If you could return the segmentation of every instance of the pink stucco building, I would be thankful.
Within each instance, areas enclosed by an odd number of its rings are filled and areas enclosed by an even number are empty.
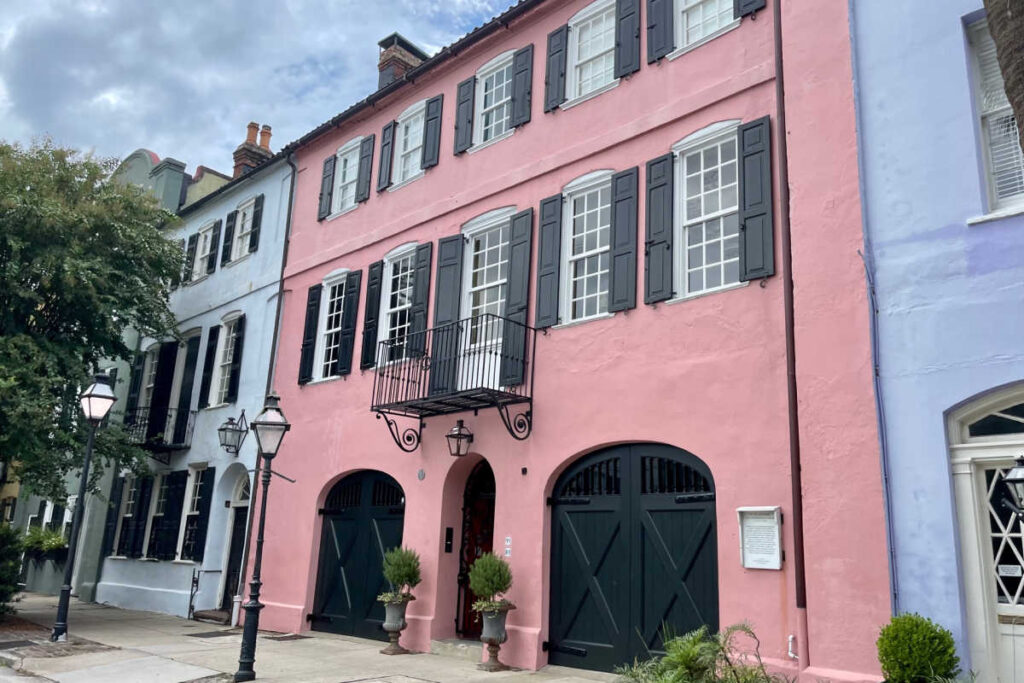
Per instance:
[[[772,0],[523,0],[505,14],[430,58],[396,35],[382,42],[380,90],[290,146],[297,169],[275,385],[293,427],[274,466],[298,481],[270,489],[261,627],[285,631],[316,629],[379,637],[380,551],[400,542],[420,552],[424,573],[402,642],[422,651],[441,639],[476,636],[463,575],[471,558],[490,549],[509,559],[514,575],[505,662],[530,669],[552,663],[605,670],[659,645],[658,627],[665,621],[678,631],[750,621],[767,661],[807,680],[878,680],[874,641],[889,612],[889,587],[864,279],[846,3],[789,0],[778,32]],[[452,457],[445,436],[460,419],[473,435],[469,456]],[[781,529],[781,553],[772,552],[774,528]]]

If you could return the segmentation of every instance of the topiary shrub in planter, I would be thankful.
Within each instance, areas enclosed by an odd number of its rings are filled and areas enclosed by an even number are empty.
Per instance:
[[[476,559],[469,571],[469,583],[471,591],[479,598],[472,604],[472,609],[480,614],[483,621],[481,641],[488,645],[489,661],[480,665],[481,669],[487,671],[499,671],[509,668],[498,660],[499,646],[508,639],[505,624],[508,611],[515,609],[515,605],[504,597],[512,585],[511,569],[505,560],[491,553],[487,553]]]
[[[0,524],[0,620],[7,614],[12,614],[14,610],[10,603],[19,590],[20,564],[20,558],[23,546],[21,534],[11,526],[6,524]]]
[[[951,632],[919,614],[911,613],[895,616],[881,631],[877,643],[879,661],[884,675],[889,683],[923,683],[937,679],[955,679],[960,673],[960,664]]]
[[[397,547],[386,552],[383,561],[383,575],[390,585],[392,590],[380,594],[377,599],[385,605],[386,617],[382,628],[389,633],[389,645],[380,652],[389,655],[404,654],[410,652],[399,645],[400,633],[408,626],[405,617],[406,609],[409,602],[415,599],[410,591],[421,582],[420,558],[414,550]]]

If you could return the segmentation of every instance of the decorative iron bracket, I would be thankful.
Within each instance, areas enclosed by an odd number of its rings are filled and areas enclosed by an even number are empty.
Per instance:
[[[532,432],[532,401],[527,404],[527,410],[512,415],[509,405],[502,404],[497,407],[497,409],[504,425],[511,436],[517,440],[523,441],[529,437]]]
[[[400,449],[408,453],[414,452],[420,445],[423,426],[423,421],[418,418],[416,428],[409,427],[402,431],[395,420],[387,414],[381,411],[376,411],[377,419],[384,419],[393,439]]]

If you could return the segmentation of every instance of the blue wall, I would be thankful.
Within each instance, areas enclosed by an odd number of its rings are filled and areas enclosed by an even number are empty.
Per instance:
[[[996,386],[1024,378],[1024,214],[968,225],[968,220],[987,214],[988,205],[972,91],[973,77],[965,25],[981,16],[982,0],[949,0],[934,3],[852,0],[853,30],[866,236],[873,259],[878,300],[879,360],[890,457],[892,518],[899,610],[923,613],[954,631],[963,658],[968,655],[960,580],[956,518],[943,412],[955,404]]]

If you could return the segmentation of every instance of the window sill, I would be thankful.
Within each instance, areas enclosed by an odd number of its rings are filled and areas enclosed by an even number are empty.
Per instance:
[[[323,222],[330,222],[347,214],[359,208],[360,204],[357,202],[351,206],[331,214],[324,219],[323,218]]]
[[[611,312],[607,313],[601,314],[595,316],[579,319],[563,323],[559,323],[551,327],[551,329],[560,329],[572,327],[592,322],[611,318],[615,316],[615,312]]]
[[[740,18],[735,20],[727,25],[691,44],[678,48],[665,56],[669,60],[674,60],[683,55],[737,28],[741,22]]]
[[[247,252],[237,258],[232,260],[225,264],[220,265],[222,269],[231,267],[248,259],[252,252]]]
[[[176,559],[171,561],[172,564],[185,565],[194,565],[198,564],[195,560],[190,560]]]
[[[606,84],[588,93],[565,101],[558,108],[565,110],[569,109],[598,96],[613,89],[619,85],[620,79],[615,79]]]
[[[404,187],[421,178],[425,175],[425,171],[421,169],[418,173],[403,181],[399,183],[391,185],[387,188],[388,192],[393,192],[398,190]]]
[[[218,403],[220,404],[209,405],[201,409],[204,411],[212,411],[232,405],[231,403]]]
[[[990,222],[1018,215],[1024,215],[1024,203],[998,209],[987,214],[969,219],[965,222],[969,226]]]
[[[208,273],[196,278],[194,278],[183,285],[187,287],[195,285],[204,281],[208,278],[210,274]]]
[[[114,555],[110,555],[112,556],[107,556],[107,558],[105,559],[112,560],[125,561],[130,559],[132,559],[126,556]]]
[[[136,559],[141,562],[149,562],[153,563],[162,561],[157,558],[149,557],[143,557],[139,558]]]
[[[512,136],[516,130],[515,128],[511,128],[503,133],[485,142],[475,143],[473,146],[466,150],[467,154],[473,154],[493,145]]]
[[[345,375],[337,375],[339,376],[334,376],[315,379],[307,382],[305,386],[324,384],[344,379]]]
[[[718,294],[724,292],[749,286],[750,282],[741,282],[697,293],[674,297],[661,303],[669,305],[677,304]]]

